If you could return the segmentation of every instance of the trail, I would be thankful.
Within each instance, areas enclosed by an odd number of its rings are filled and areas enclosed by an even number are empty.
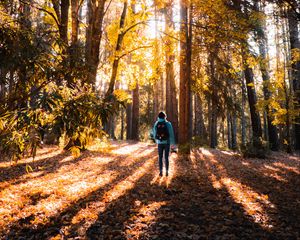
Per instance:
[[[300,193],[300,161],[299,157],[281,153],[272,155],[267,159],[245,159],[232,152],[200,148],[194,150],[190,156],[179,156],[174,153],[170,157],[170,176],[159,177],[156,147],[152,144],[123,142],[113,142],[109,149],[100,150],[96,147],[83,153],[78,159],[52,145],[39,150],[34,165],[34,171],[28,173],[25,169],[26,164],[31,164],[31,158],[23,159],[13,166],[4,161],[0,161],[0,239],[171,239],[299,239]]]

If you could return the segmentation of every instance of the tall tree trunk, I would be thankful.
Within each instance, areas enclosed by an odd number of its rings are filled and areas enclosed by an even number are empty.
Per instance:
[[[207,140],[207,132],[204,121],[203,104],[201,97],[197,94],[195,96],[195,133],[196,136],[200,136],[203,141],[206,142]]]
[[[124,120],[125,122],[124,117],[124,109],[122,106],[121,111],[121,126],[120,139],[123,140],[124,140]]]
[[[132,107],[132,139],[135,140],[139,140],[139,85],[137,81],[132,93],[133,95],[132,100],[133,98]]]
[[[261,122],[259,114],[257,107],[257,101],[255,87],[253,72],[252,68],[250,68],[245,59],[243,60],[244,64],[244,72],[246,83],[247,92],[251,118],[252,131],[253,135],[253,143],[255,147],[261,147],[262,130],[261,126]]]
[[[177,90],[175,80],[174,64],[175,60],[175,47],[174,40],[170,36],[175,29],[173,18],[173,1],[171,0],[165,5],[165,30],[167,35],[166,38],[166,48],[165,50],[166,62],[165,66],[166,70],[166,112],[168,116],[168,120],[172,123],[174,131],[175,137],[175,141],[179,140],[178,139],[178,109],[177,94]]]
[[[68,28],[69,10],[70,4],[69,0],[61,0],[61,15],[60,30],[59,28],[61,38],[66,46],[68,46]]]
[[[128,103],[126,107],[126,140],[128,140],[132,139],[132,111],[133,106],[132,103]]]
[[[211,90],[212,91],[211,98],[211,107],[210,112],[211,110],[210,117],[210,147],[213,148],[217,147],[218,142],[217,135],[217,90],[215,85],[216,81],[215,66],[215,62],[213,57],[212,54],[210,54],[209,59],[210,74]]]
[[[189,128],[188,136],[189,140],[192,139],[193,127],[193,100],[192,102],[193,95],[191,91],[192,79],[192,38],[193,28],[192,30],[193,22],[193,6],[192,1],[190,1],[190,5],[188,9],[188,23],[187,27],[188,29],[187,31],[188,33],[186,37],[187,41],[187,77],[188,83],[187,81],[188,86],[187,87],[188,103],[189,107],[188,114],[188,130]]]
[[[79,4],[79,0],[71,0],[71,20],[72,18],[71,25],[72,27],[71,36],[70,57],[70,66],[73,67],[74,67],[78,55],[77,52],[78,42],[79,24],[79,8],[80,8]]]
[[[190,114],[190,80],[191,72],[190,74],[191,69],[189,65],[191,51],[189,43],[188,16],[188,8],[186,0],[180,0],[180,17],[181,21],[180,28],[180,85],[179,111],[179,143],[182,144],[189,142],[189,127],[190,122],[189,118]]]
[[[227,132],[228,148],[231,149],[232,149],[232,140],[231,136],[232,138],[231,129],[231,125],[232,121],[231,120],[231,116],[229,112],[227,112]]]
[[[268,102],[271,97],[271,92],[270,92],[268,87],[270,79],[269,72],[268,47],[267,38],[265,34],[266,30],[266,24],[265,19],[261,19],[261,20],[257,22],[256,28],[257,36],[258,37],[257,42],[259,47],[259,51],[261,59],[260,64],[260,70],[262,75],[263,83],[263,88],[264,100],[265,100],[267,104],[266,105],[265,110],[267,114],[266,118],[267,122],[266,126],[264,127],[264,131],[268,130],[267,131],[268,134],[267,138],[270,144],[270,148],[274,151],[279,151],[278,132],[276,126],[273,124],[274,118],[272,114],[273,109],[270,109]],[[257,11],[260,11],[259,7],[257,2],[255,5]]]
[[[295,12],[291,9],[289,9],[287,13],[288,19],[290,43],[290,49],[292,56],[292,60],[294,60],[294,55],[299,54],[300,52],[299,28],[299,22],[297,21],[297,17]],[[291,75],[294,94],[295,104],[295,108],[296,110],[300,110],[300,62],[299,57],[297,61],[293,61],[291,68],[292,67]],[[295,146],[294,146],[296,150],[300,150],[300,114],[295,118],[294,130]]]
[[[99,62],[99,54],[100,44],[102,36],[102,29],[103,21],[104,17],[105,5],[106,0],[88,0],[88,16],[87,20],[88,20],[86,32],[86,47],[85,58],[88,71],[87,82],[88,83],[95,87],[97,71],[98,66]]]
[[[117,55],[121,49],[122,44],[125,32],[124,30],[125,20],[127,12],[127,7],[128,3],[127,0],[124,1],[123,9],[120,20],[119,29],[120,32],[119,32],[118,36],[115,50],[115,54],[116,54],[114,58],[112,70],[112,73],[109,84],[109,87],[106,93],[106,96],[108,96],[112,94],[114,90],[114,87],[117,75],[118,67],[120,59],[120,56]]]
[[[234,111],[231,118],[231,134],[232,138],[231,136],[232,142],[232,149],[237,149],[237,119],[236,112]]]
[[[242,98],[241,115],[241,144],[242,146],[246,146],[246,119],[245,115],[246,107],[246,89],[243,78],[242,81],[242,87],[241,85],[242,93]]]

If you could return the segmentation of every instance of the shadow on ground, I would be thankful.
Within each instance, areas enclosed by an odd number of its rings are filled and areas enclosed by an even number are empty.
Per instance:
[[[300,207],[299,188],[299,158],[292,158],[284,161],[280,157],[267,160],[261,160],[243,159],[231,153],[204,149],[195,150],[190,157],[171,155],[171,176],[160,178],[157,174],[156,148],[146,145],[131,153],[118,156],[112,161],[107,163],[98,173],[114,171],[115,174],[111,181],[74,201],[61,211],[47,219],[46,223],[33,225],[32,221],[38,213],[34,213],[12,224],[6,235],[6,239],[50,239],[54,237],[61,239],[157,239],[161,240],[182,239],[299,239],[299,211]],[[42,196],[32,195],[32,204],[37,204]],[[89,152],[88,155],[97,158],[103,156],[96,152]],[[84,155],[75,161],[83,161]],[[55,170],[61,167],[58,162]],[[139,158],[145,151],[149,151]]]

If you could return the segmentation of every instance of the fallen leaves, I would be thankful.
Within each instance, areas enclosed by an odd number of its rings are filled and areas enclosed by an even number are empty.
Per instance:
[[[296,223],[299,222],[300,197],[299,188],[299,157],[279,153],[265,160],[257,159],[244,159],[235,153],[201,148],[193,152],[189,158],[171,155],[169,177],[158,177],[157,152],[155,146],[142,143],[114,142],[105,152],[96,146],[82,154],[79,158],[75,158],[52,146],[39,151],[31,171],[26,171],[26,165],[31,164],[29,159],[21,159],[16,166],[10,166],[5,162],[0,162],[0,238],[19,239],[130,239],[294,239],[300,238]]]

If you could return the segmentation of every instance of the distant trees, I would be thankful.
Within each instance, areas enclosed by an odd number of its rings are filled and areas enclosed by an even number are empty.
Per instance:
[[[1,1],[0,8],[0,117],[1,123],[0,142],[8,145],[8,137],[24,134],[25,138],[17,137],[25,146],[33,130],[47,129],[47,135],[56,132],[57,138],[64,136],[68,147],[84,147],[83,134],[88,124],[96,128],[95,122],[73,120],[85,113],[81,106],[87,107],[86,111],[99,125],[99,134],[103,127],[111,137],[145,140],[160,110],[165,110],[175,130],[175,135],[184,152],[197,144],[238,149],[248,152],[265,152],[268,148],[275,151],[283,149],[289,151],[300,149],[300,71],[299,2],[294,0],[272,1],[232,0],[228,1],[182,0],[178,3],[172,0],[157,0],[145,3],[139,2],[95,0],[78,0],[22,1]],[[61,131],[55,131],[54,124],[61,109],[72,103],[74,110],[66,112],[73,117],[61,118]],[[68,133],[70,122],[78,123],[77,127]],[[92,114],[87,106],[89,102],[97,109]],[[16,123],[8,128],[8,119]],[[94,114],[101,112],[101,122]],[[41,99],[49,104],[39,106]],[[40,115],[33,115],[34,111],[41,111]],[[123,111],[118,107],[123,103]],[[23,115],[14,119],[9,117]]]

